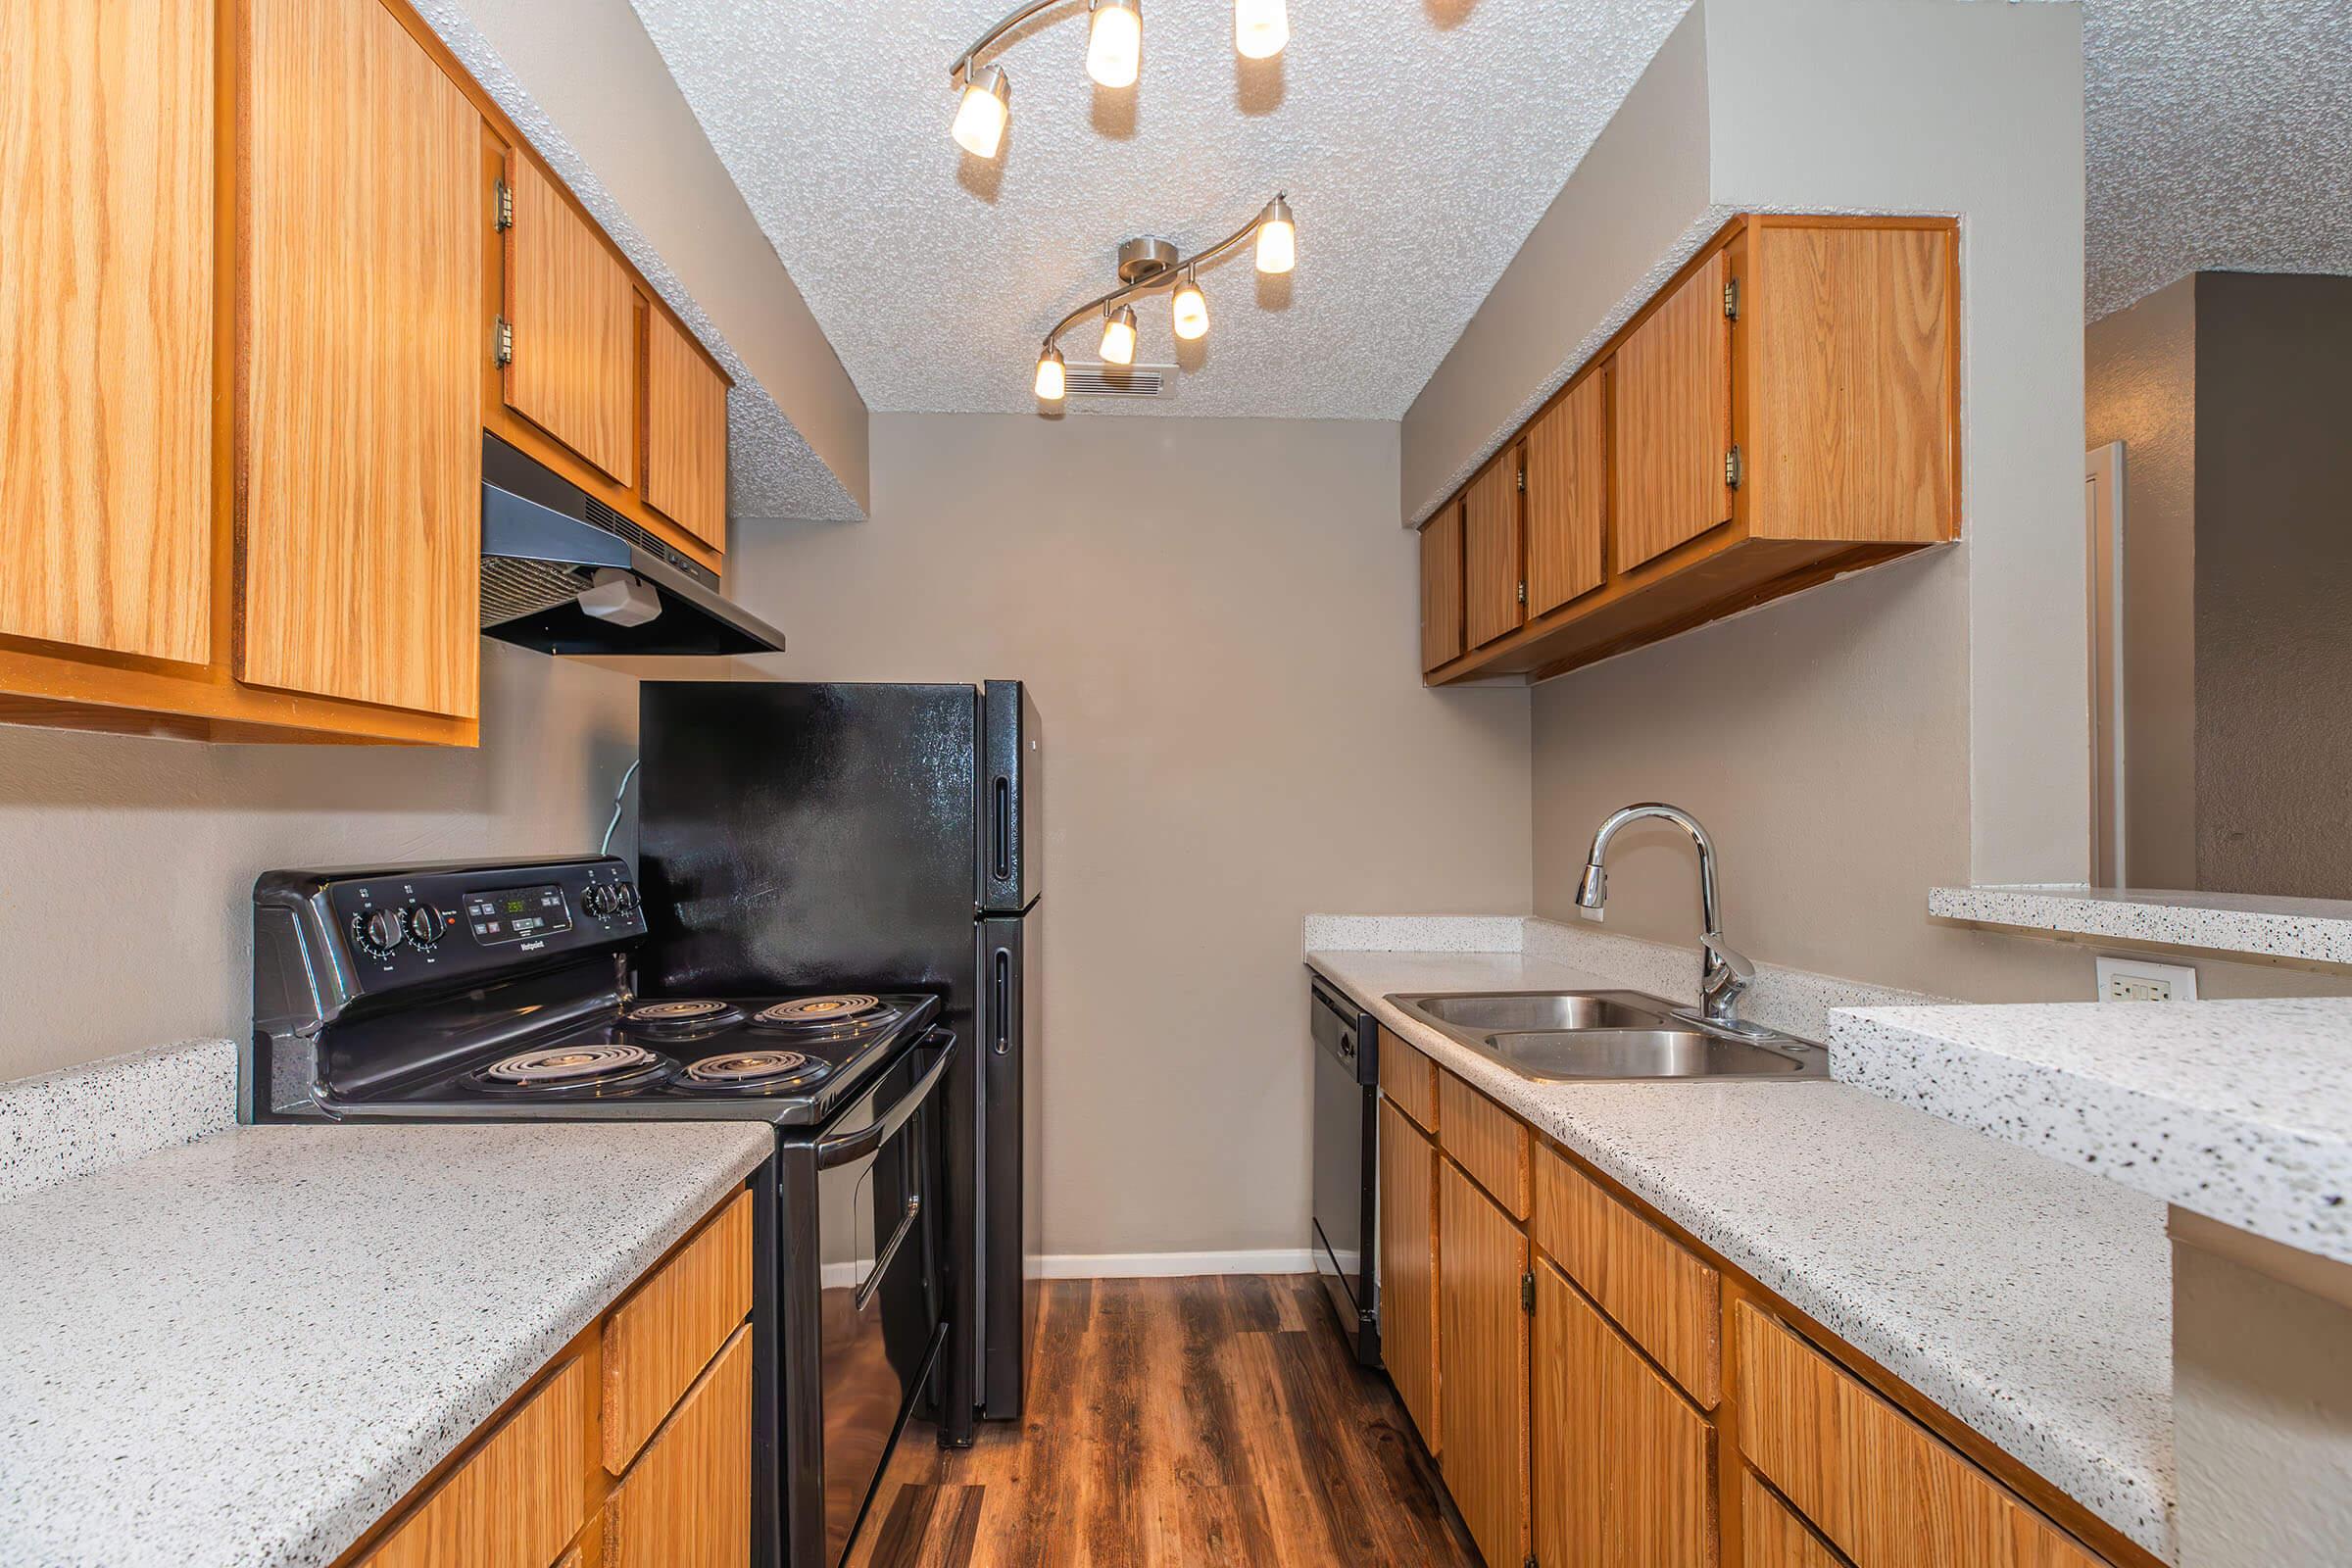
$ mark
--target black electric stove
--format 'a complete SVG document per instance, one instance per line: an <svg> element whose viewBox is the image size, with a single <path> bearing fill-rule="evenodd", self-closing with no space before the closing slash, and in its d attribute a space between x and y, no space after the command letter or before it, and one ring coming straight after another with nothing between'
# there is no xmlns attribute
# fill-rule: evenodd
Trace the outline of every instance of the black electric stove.
<svg viewBox="0 0 2352 1568"><path fill-rule="evenodd" d="M647 927L625 861L597 858L269 872L255 884L255 1024L240 1072L240 1116L247 1121L756 1119L775 1128L776 1153L751 1183L755 1196L754 1562L765 1568L833 1568L845 1554L895 1442L938 1442L940 1349L946 1339L944 1080L957 1049L934 994L882 984L819 994L751 997L638 996L631 985L631 957Z"/></svg>

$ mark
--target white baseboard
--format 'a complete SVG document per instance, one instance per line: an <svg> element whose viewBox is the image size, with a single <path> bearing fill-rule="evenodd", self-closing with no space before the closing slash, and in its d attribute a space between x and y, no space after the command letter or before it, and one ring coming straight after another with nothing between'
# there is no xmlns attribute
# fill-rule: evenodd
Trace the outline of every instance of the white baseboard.
<svg viewBox="0 0 2352 1568"><path fill-rule="evenodd" d="M1271 1275L1312 1272L1312 1254L1308 1249L1101 1254L1049 1254L1038 1260L1037 1277L1059 1279L1181 1277L1212 1275Z"/></svg>

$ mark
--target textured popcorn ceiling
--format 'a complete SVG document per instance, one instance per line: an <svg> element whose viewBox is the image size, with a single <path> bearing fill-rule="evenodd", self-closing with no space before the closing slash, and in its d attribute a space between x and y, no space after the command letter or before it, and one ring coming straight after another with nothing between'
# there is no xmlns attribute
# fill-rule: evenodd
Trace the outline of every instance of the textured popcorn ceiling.
<svg viewBox="0 0 2352 1568"><path fill-rule="evenodd" d="M2095 321L2193 270L2352 272L2352 0L2085 0L2086 318Z"/></svg>
<svg viewBox="0 0 2352 1568"><path fill-rule="evenodd" d="M784 517L827 521L863 520L863 511L755 376L657 251L500 57L459 0L414 0L420 15L580 200L655 290L712 354L735 383L728 396L729 454L727 511L734 517Z"/></svg>
<svg viewBox="0 0 2352 1568"><path fill-rule="evenodd" d="M1206 344L1173 353L1164 295L1143 303L1141 360L1186 368L1175 402L1076 404L1085 411L1399 418L1689 3L1682 0L1291 0L1292 43L1278 62L1243 62L1232 48L1230 0L1146 0L1144 73L1135 89L1099 90L1084 74L1085 4L1071 0L1031 21L995 56L1013 79L1011 130L994 164L965 159L947 134L956 102L946 68L1012 0L632 0L689 100L863 396L875 411L1028 412L1037 343L1056 318L1110 285L1113 248L1130 234L1160 233L1191 249L1240 227L1279 188L1298 212L1300 263L1289 282L1258 283L1246 252L1201 278L1213 313ZM1099 334L1080 326L1063 343L1070 360L1094 360Z"/></svg>

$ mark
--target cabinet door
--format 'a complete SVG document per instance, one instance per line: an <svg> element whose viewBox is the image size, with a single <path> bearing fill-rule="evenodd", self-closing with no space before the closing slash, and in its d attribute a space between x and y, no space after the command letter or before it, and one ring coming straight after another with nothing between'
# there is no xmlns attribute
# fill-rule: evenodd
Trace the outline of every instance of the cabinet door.
<svg viewBox="0 0 2352 1568"><path fill-rule="evenodd" d="M1606 367L1589 373L1530 426L1525 446L1525 516L1529 618L1540 616L1598 587L1604 582L1604 534L1607 513Z"/></svg>
<svg viewBox="0 0 2352 1568"><path fill-rule="evenodd" d="M1718 1559L1714 1476L1714 1429L1551 1264L1537 1267L1532 1469L1534 1554L1539 1563L1578 1564L1585 1568L1710 1568Z"/></svg>
<svg viewBox="0 0 2352 1568"><path fill-rule="evenodd" d="M1438 1404L1436 1264L1436 1150L1429 1140L1384 1097L1379 1120L1380 1218L1379 1230L1381 1340L1384 1362L1400 1399L1432 1453L1440 1451L1441 1438Z"/></svg>
<svg viewBox="0 0 2352 1568"><path fill-rule="evenodd" d="M363 1560L360 1568L543 1568L572 1539L588 1514L584 1443L594 1407L593 1382L583 1359L574 1358L557 1372L420 1501L391 1535Z"/></svg>
<svg viewBox="0 0 2352 1568"><path fill-rule="evenodd" d="M1843 1559L1750 1473L1742 1474L1740 1526L1742 1568L1849 1568Z"/></svg>
<svg viewBox="0 0 2352 1568"><path fill-rule="evenodd" d="M1728 520L1732 514L1724 464L1730 445L1730 323L1722 307L1726 261L1717 250L1622 342L1613 359L1615 568L1627 571Z"/></svg>
<svg viewBox="0 0 2352 1568"><path fill-rule="evenodd" d="M478 711L481 281L478 113L378 0L248 0L245 47L239 473L243 612L236 669L246 682L466 718Z"/></svg>
<svg viewBox="0 0 2352 1568"><path fill-rule="evenodd" d="M508 179L513 195L513 223L506 236L506 314L513 330L513 356L505 369L505 398L509 406L622 485L635 483L635 293L627 270L606 246L600 234L530 159L515 151L508 160Z"/></svg>
<svg viewBox="0 0 2352 1568"><path fill-rule="evenodd" d="M604 1508L606 1568L745 1568L751 1557L752 1360L749 1325L738 1330L608 1498Z"/></svg>
<svg viewBox="0 0 2352 1568"><path fill-rule="evenodd" d="M152 0L136 6L76 0L12 0L0 10L0 372L8 416L0 428L0 468L8 486L0 541L0 633L191 663L210 658L215 165L214 7L209 0Z"/></svg>
<svg viewBox="0 0 2352 1568"><path fill-rule="evenodd" d="M1529 1245L1510 1218L1449 1162L1442 1162L1440 1177L1440 1378L1445 1429L1441 1464L1447 1487L1487 1563L1498 1565L1522 1562L1529 1541L1528 1476L1529 1319L1521 1300Z"/></svg>
<svg viewBox="0 0 2352 1568"><path fill-rule="evenodd" d="M1422 657L1424 671L1434 669L1463 654L1463 549L1461 505L1450 502L1423 525L1420 536L1422 598Z"/></svg>
<svg viewBox="0 0 2352 1568"><path fill-rule="evenodd" d="M666 315L648 310L646 368L647 391L644 491L647 503L713 549L725 549L727 426L726 382Z"/></svg>
<svg viewBox="0 0 2352 1568"><path fill-rule="evenodd" d="M1517 629L1522 622L1521 588L1521 542L1518 485L1518 449L1510 448L1474 480L1464 499L1466 621L1468 646L1478 648Z"/></svg>

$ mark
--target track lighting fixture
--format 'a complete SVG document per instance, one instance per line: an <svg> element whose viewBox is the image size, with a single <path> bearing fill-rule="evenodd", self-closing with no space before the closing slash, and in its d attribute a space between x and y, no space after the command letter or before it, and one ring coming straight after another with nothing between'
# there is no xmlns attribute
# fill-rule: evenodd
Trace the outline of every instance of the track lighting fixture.
<svg viewBox="0 0 2352 1568"><path fill-rule="evenodd" d="M961 95L953 129L955 142L976 158L993 159L999 151L1009 115L1009 82L1002 67L980 68L978 58L1029 18L1064 0L1026 0L985 32L950 67L951 81ZM1139 78L1142 53L1141 0L1089 0L1086 69L1093 80L1107 89L1132 87ZM1281 52L1290 34L1284 0L1235 0L1235 47L1245 58L1265 59Z"/></svg>
<svg viewBox="0 0 2352 1568"><path fill-rule="evenodd" d="M1177 287L1171 302L1172 328L1176 337L1190 342L1205 336L1209 323L1207 303L1193 274L1192 269L1188 268L1183 282Z"/></svg>
<svg viewBox="0 0 2352 1568"><path fill-rule="evenodd" d="M1102 86L1118 89L1134 85L1140 73L1142 30L1139 0L1091 0L1087 74Z"/></svg>
<svg viewBox="0 0 2352 1568"><path fill-rule="evenodd" d="M1237 52L1246 58L1256 60L1270 58L1280 53L1289 39L1286 0L1235 0L1235 40Z"/></svg>
<svg viewBox="0 0 2352 1568"><path fill-rule="evenodd" d="M1131 307L1121 305L1107 312L1100 351L1102 359L1108 364L1126 366L1133 364L1137 343L1137 318Z"/></svg>
<svg viewBox="0 0 2352 1568"><path fill-rule="evenodd" d="M993 67L967 81L953 126L954 140L966 152L985 161L996 157L1009 117L1010 80L1002 68Z"/></svg>
<svg viewBox="0 0 2352 1568"><path fill-rule="evenodd" d="M1037 365L1034 385L1035 394L1040 401L1058 404L1064 398L1066 386L1066 372L1064 359L1056 346L1050 342L1044 348Z"/></svg>
<svg viewBox="0 0 2352 1568"><path fill-rule="evenodd" d="M1257 270L1271 274L1291 271L1296 263L1296 224L1285 195L1278 194L1248 223L1234 233L1187 258L1169 240L1144 236L1126 241L1117 252L1118 286L1070 312L1046 335L1037 365L1034 390L1043 402L1060 404L1067 390L1066 369L1057 338L1080 322L1099 316L1103 323L1101 356L1108 365L1132 365L1137 347L1136 316L1129 300L1164 290L1171 293L1171 327L1177 338L1193 342L1206 335L1210 322L1208 305L1198 280L1198 270L1212 266L1253 239Z"/></svg>

